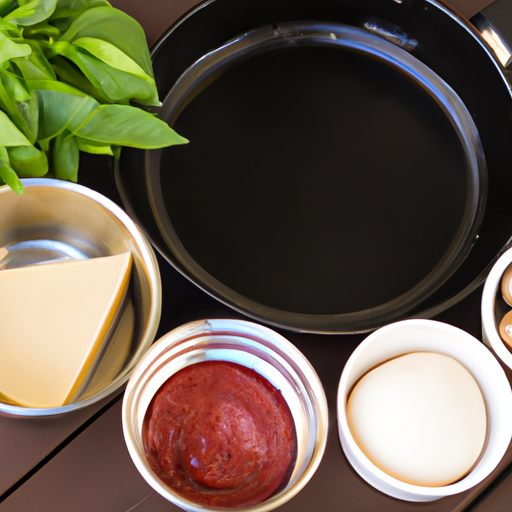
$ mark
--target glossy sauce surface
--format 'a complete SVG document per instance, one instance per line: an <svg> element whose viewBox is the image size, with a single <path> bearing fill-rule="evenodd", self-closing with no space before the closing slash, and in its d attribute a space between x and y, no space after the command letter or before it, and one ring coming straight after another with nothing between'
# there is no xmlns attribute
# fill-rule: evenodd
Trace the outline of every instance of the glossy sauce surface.
<svg viewBox="0 0 512 512"><path fill-rule="evenodd" d="M234 363L222 361L207 361L186 367L169 378L156 393L147 411L143 428L144 447L151 466L163 482L183 497L200 504L234 508L258 503L273 495L287 483L296 454L296 436L292 415L281 393L264 378L253 370Z"/></svg>

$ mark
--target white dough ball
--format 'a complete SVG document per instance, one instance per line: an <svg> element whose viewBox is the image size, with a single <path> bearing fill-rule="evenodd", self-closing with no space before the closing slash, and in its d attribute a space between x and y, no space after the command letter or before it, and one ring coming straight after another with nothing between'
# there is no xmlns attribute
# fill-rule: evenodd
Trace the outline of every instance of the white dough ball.
<svg viewBox="0 0 512 512"><path fill-rule="evenodd" d="M463 478L476 464L482 452L486 440L487 424L486 406L479 386L469 371L452 357L432 352L415 352L392 359L370 370L354 386L347 403L347 416L350 429L359 447L374 464L393 477L409 483L425 486L444 486Z"/></svg>

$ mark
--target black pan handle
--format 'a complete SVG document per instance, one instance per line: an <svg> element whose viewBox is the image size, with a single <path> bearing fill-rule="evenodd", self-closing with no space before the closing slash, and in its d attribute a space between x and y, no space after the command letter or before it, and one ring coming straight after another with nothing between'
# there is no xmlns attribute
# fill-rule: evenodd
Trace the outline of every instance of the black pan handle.
<svg viewBox="0 0 512 512"><path fill-rule="evenodd" d="M504 68L512 71L512 0L496 0L470 19L474 26L478 29L482 36L492 48L498 59Z"/></svg>

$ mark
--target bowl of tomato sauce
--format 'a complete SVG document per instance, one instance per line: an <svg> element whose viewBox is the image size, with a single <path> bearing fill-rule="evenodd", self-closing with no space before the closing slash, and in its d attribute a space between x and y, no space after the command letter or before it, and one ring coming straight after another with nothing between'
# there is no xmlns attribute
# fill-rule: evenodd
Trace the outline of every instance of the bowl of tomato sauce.
<svg viewBox="0 0 512 512"><path fill-rule="evenodd" d="M229 319L212 319L188 323L173 330L158 340L140 361L129 380L124 397L122 414L124 437L132 460L144 479L161 495L180 508L190 511L240 509L262 512L279 507L298 493L309 481L318 467L326 446L328 423L328 409L323 387L314 369L301 352L285 338L271 329L249 321Z"/></svg>

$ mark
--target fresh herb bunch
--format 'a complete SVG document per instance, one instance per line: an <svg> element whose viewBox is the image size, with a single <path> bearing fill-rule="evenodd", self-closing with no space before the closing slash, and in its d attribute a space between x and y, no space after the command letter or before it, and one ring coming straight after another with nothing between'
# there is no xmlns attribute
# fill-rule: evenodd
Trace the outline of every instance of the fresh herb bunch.
<svg viewBox="0 0 512 512"><path fill-rule="evenodd" d="M105 0L0 0L0 180L19 194L24 190L20 178L48 176L71 181L77 181L80 151L96 154L118 155L121 146L153 149L188 142L144 107L160 105L145 34L138 22L123 12L113 7Z"/></svg>

